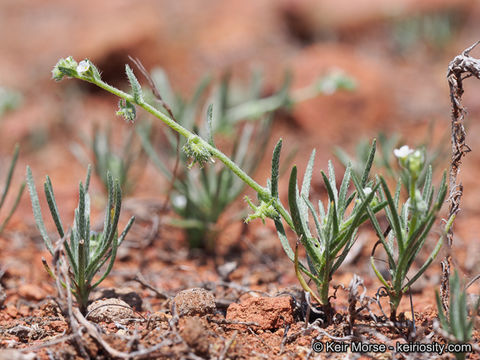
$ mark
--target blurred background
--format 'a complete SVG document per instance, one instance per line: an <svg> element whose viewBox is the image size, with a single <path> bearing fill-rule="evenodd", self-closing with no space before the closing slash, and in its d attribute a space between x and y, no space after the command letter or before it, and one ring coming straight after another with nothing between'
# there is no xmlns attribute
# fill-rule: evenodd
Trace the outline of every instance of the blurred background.
<svg viewBox="0 0 480 360"><path fill-rule="evenodd" d="M480 2L472 0L359 0L355 1L329 0L185 0L181 1L145 0L62 1L58 0L1 0L0 5L0 150L3 178L15 144L20 142L20 156L14 178L21 183L26 163L32 167L38 187L47 173L52 177L60 210L70 220L77 202L77 183L85 174L85 163L93 156L87 144L95 126L103 128L109 123L113 144L122 144L133 126L115 115L117 98L78 81L68 80L56 84L51 78L51 70L59 58L71 55L78 61L88 57L101 70L103 80L116 86L127 88L124 63L130 63L142 83L148 84L128 57L138 58L149 72L161 68L168 78L173 94L190 99L199 83L208 74L215 85L227 76L230 82L245 91L254 74L262 73L261 86L256 86L260 98L276 95L284 83L286 71L291 74L290 92L304 88L323 76L340 71L354 82L354 89L323 92L314 97L277 111L272 121L272 128L254 177L263 185L268 177L271 153L278 138L283 137L285 154L292 154L288 164L297 163L302 173L312 148L317 148L317 170L326 168L328 159L334 159L335 168L342 170L341 161L335 157L337 147L354 157L359 145L383 133L387 139L394 139L392 148L405 143L411 146L425 145L435 154L440 171L449 164L450 102L445 74L450 60L480 38ZM465 190L461 214L455 229L463 255L478 249L478 233L480 157L479 144L480 81L471 80L466 83L465 104L468 110L467 141L473 151L465 158L461 175ZM137 183L130 193L132 197L165 199L169 182L156 171L150 162L140 161ZM14 230L30 229L33 223L28 196L24 196L8 228ZM319 175L312 186L322 193ZM205 117L205 107L196 113L197 121ZM96 179L96 192L101 193L100 179ZM479 48L471 55L480 56ZM139 112L139 119L149 118Z"/></svg>

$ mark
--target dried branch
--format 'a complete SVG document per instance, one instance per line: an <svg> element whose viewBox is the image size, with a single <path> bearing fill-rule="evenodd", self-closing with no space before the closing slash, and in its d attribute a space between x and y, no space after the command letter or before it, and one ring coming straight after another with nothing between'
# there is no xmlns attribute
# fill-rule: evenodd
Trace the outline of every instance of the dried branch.
<svg viewBox="0 0 480 360"><path fill-rule="evenodd" d="M463 85L463 80L473 76L480 80L480 60L470 56L470 53L480 42L478 41L453 59L448 66L447 78L450 90L450 97L452 109L451 116L451 138L452 154L449 178L449 195L448 202L450 202L448 218L456 216L460 209L460 202L463 192L463 188L462 183L457 181L462 158L471 150L466 143L466 134L464 126L464 120L466 111L462 104L462 97L464 92ZM447 254L442 262L442 271L441 294L442 304L445 310L448 311L449 295L449 283L451 263L451 250L453 243L453 229L451 227L447 234Z"/></svg>

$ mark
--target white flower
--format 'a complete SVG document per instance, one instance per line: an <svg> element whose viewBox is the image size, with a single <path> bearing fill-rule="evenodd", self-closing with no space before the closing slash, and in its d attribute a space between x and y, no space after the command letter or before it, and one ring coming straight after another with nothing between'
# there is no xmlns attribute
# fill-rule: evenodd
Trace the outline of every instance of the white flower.
<svg viewBox="0 0 480 360"><path fill-rule="evenodd" d="M183 208L186 206L187 202L187 200L185 196L181 195L176 195L178 196L174 196L172 200L174 206L178 208Z"/></svg>
<svg viewBox="0 0 480 360"><path fill-rule="evenodd" d="M404 145L399 149L394 149L394 154L397 158L401 159L405 159L408 156L414 152L414 150L409 148L408 145Z"/></svg>
<svg viewBox="0 0 480 360"><path fill-rule="evenodd" d="M363 189L364 194L367 196L368 196L372 191L371 187L367 187Z"/></svg>
<svg viewBox="0 0 480 360"><path fill-rule="evenodd" d="M77 73L81 75L86 72L90 69L90 64L88 60L82 60L78 65L76 69Z"/></svg>

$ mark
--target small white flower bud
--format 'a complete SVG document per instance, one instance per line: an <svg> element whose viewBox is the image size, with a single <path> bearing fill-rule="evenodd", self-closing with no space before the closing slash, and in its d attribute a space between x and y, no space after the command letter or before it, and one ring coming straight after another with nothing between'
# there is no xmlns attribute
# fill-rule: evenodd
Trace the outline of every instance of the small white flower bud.
<svg viewBox="0 0 480 360"><path fill-rule="evenodd" d="M414 152L414 150L409 148L408 145L404 145L399 149L394 149L394 154L397 158L402 159L404 159Z"/></svg>
<svg viewBox="0 0 480 360"><path fill-rule="evenodd" d="M84 74L86 72L90 69L90 65L89 61L85 60L82 60L78 65L76 69L77 73L80 75Z"/></svg>

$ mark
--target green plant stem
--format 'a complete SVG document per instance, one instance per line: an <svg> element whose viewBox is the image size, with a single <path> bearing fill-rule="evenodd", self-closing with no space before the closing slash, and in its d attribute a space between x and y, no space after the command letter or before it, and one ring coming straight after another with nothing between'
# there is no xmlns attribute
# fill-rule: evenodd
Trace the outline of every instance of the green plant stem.
<svg viewBox="0 0 480 360"><path fill-rule="evenodd" d="M330 276L330 272L328 271L324 271L323 278L321 281L321 286L319 286L319 293L322 306L323 305L328 305L329 303L329 295L328 297L329 292ZM326 266L325 268L327 269L330 267Z"/></svg>
<svg viewBox="0 0 480 360"><path fill-rule="evenodd" d="M251 188L257 192L260 198L268 201L272 201L272 204L281 216L293 230L294 228L294 224L290 216L278 199L273 197L268 190L260 185L241 169L228 157L216 147L212 146L206 141L199 137L200 145L210 151L211 154L217 158ZM158 118L175 131L188 139L194 136L198 136L191 132L157 109L146 102L142 102L136 103L133 96L118 89L100 80L82 76L78 76L79 79L90 82L111 93L125 100L136 104L154 116Z"/></svg>

